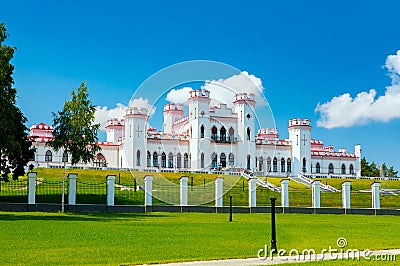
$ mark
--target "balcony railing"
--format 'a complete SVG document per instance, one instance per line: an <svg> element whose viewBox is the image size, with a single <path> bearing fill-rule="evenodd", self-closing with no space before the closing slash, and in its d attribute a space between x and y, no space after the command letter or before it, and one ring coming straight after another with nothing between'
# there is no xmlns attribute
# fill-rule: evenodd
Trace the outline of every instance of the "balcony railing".
<svg viewBox="0 0 400 266"><path fill-rule="evenodd" d="M236 137L232 137L226 136L228 137L215 136L211 135L211 141L215 142L216 143L237 143L237 139Z"/></svg>

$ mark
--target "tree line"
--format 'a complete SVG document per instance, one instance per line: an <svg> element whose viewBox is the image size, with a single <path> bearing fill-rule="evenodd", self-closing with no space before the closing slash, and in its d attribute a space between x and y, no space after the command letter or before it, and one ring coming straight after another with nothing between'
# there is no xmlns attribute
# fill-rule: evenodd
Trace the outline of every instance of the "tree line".
<svg viewBox="0 0 400 266"><path fill-rule="evenodd" d="M362 176L373 177L381 177L379 176L386 177L397 177L398 171L395 170L393 166L388 167L384 162L383 164L378 166L374 161L370 163L367 161L365 157L364 156L361 160L361 174Z"/></svg>

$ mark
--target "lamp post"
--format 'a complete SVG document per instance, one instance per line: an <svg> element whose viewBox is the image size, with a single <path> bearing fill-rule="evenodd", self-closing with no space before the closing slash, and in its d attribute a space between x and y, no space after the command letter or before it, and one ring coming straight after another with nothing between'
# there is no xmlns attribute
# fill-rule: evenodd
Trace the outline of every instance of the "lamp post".
<svg viewBox="0 0 400 266"><path fill-rule="evenodd" d="M270 198L271 204L271 248L274 253L278 252L277 251L277 247L276 242L277 244L276 237L276 229L275 212L275 206L276 198Z"/></svg>

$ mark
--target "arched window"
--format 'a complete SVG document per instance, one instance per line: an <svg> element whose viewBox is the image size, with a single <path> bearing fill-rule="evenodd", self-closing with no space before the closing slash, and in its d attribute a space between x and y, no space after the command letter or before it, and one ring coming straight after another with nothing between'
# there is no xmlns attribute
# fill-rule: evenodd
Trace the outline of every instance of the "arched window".
<svg viewBox="0 0 400 266"><path fill-rule="evenodd" d="M222 168L225 168L226 166L226 155L225 153L221 153L220 158L220 163Z"/></svg>
<svg viewBox="0 0 400 266"><path fill-rule="evenodd" d="M184 168L188 168L188 154L186 153L184 153Z"/></svg>
<svg viewBox="0 0 400 266"><path fill-rule="evenodd" d="M247 140L251 140L251 132L249 126L247 129Z"/></svg>
<svg viewBox="0 0 400 266"><path fill-rule="evenodd" d="M163 152L161 156L161 167L165 168L166 166L166 154Z"/></svg>
<svg viewBox="0 0 400 266"><path fill-rule="evenodd" d="M316 173L321 173L320 164L318 163L316 163Z"/></svg>
<svg viewBox="0 0 400 266"><path fill-rule="evenodd" d="M47 152L46 150L45 157L45 161L48 162L52 162L52 153L49 149Z"/></svg>
<svg viewBox="0 0 400 266"><path fill-rule="evenodd" d="M62 160L62 162L68 162L68 154L65 150L63 153Z"/></svg>
<svg viewBox="0 0 400 266"><path fill-rule="evenodd" d="M94 161L94 166L97 167L106 167L107 165L106 160L103 154L101 153L99 153L95 156Z"/></svg>
<svg viewBox="0 0 400 266"><path fill-rule="evenodd" d="M328 172L329 174L333 174L334 172L334 168L332 163L329 164Z"/></svg>
<svg viewBox="0 0 400 266"><path fill-rule="evenodd" d="M226 140L226 131L225 127L222 126L220 130L220 141L225 142Z"/></svg>
<svg viewBox="0 0 400 266"><path fill-rule="evenodd" d="M141 156L140 151L141 150L137 150L136 157L136 166L140 166L141 162L139 161L141 161L140 154Z"/></svg>
<svg viewBox="0 0 400 266"><path fill-rule="evenodd" d="M287 160L287 172L290 173L291 173L291 160L289 157Z"/></svg>
<svg viewBox="0 0 400 266"><path fill-rule="evenodd" d="M271 159L269 156L267 159L267 171L270 172L271 172Z"/></svg>
<svg viewBox="0 0 400 266"><path fill-rule="evenodd" d="M153 155L153 167L158 167L158 156L157 152L154 152Z"/></svg>
<svg viewBox="0 0 400 266"><path fill-rule="evenodd" d="M273 162L273 172L278 172L277 159L278 158L274 157Z"/></svg>
<svg viewBox="0 0 400 266"><path fill-rule="evenodd" d="M251 156L249 155L247 155L247 168L246 166L247 170L249 170L251 169Z"/></svg>
<svg viewBox="0 0 400 266"><path fill-rule="evenodd" d="M231 126L229 130L228 142L232 143L233 141L234 143L234 130Z"/></svg>
<svg viewBox="0 0 400 266"><path fill-rule="evenodd" d="M349 172L350 174L354 174L354 169L353 164L350 164L349 168Z"/></svg>
<svg viewBox="0 0 400 266"><path fill-rule="evenodd" d="M232 166L234 165L234 157L233 153L230 153L229 156L229 165Z"/></svg>
<svg viewBox="0 0 400 266"><path fill-rule="evenodd" d="M259 157L258 163L258 167L259 169L257 170L262 171L263 171L263 157Z"/></svg>
<svg viewBox="0 0 400 266"><path fill-rule="evenodd" d="M345 164L342 164L341 169L341 174L346 174L346 168Z"/></svg>
<svg viewBox="0 0 400 266"><path fill-rule="evenodd" d="M217 139L217 129L214 125L211 130L211 140L216 141Z"/></svg>
<svg viewBox="0 0 400 266"><path fill-rule="evenodd" d="M168 168L173 168L173 155L171 151L168 156Z"/></svg>
<svg viewBox="0 0 400 266"><path fill-rule="evenodd" d="M147 167L151 167L151 154L148 150L147 152L147 158L146 156L147 162Z"/></svg>
<svg viewBox="0 0 400 266"><path fill-rule="evenodd" d="M303 158L302 163L302 170L305 174L306 170L306 158Z"/></svg>
<svg viewBox="0 0 400 266"><path fill-rule="evenodd" d="M281 158L281 172L284 173L285 171L285 159L283 158Z"/></svg>
<svg viewBox="0 0 400 266"><path fill-rule="evenodd" d="M177 161L176 165L177 163L177 168L181 168L182 166L182 158L181 153L178 153L177 156Z"/></svg>
<svg viewBox="0 0 400 266"><path fill-rule="evenodd" d="M212 155L212 162L211 167L213 168L217 168L217 155L218 154L214 153Z"/></svg>
<svg viewBox="0 0 400 266"><path fill-rule="evenodd" d="M201 125L200 130L200 138L204 138L204 125Z"/></svg>
<svg viewBox="0 0 400 266"><path fill-rule="evenodd" d="M204 168L204 153L201 153L201 166L199 167Z"/></svg>

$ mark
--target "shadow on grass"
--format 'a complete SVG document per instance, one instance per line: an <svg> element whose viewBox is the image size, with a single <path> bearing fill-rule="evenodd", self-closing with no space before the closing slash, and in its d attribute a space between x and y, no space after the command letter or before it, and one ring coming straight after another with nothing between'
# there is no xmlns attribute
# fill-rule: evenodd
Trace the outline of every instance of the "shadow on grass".
<svg viewBox="0 0 400 266"><path fill-rule="evenodd" d="M50 220L55 221L70 221L107 222L111 222L120 220L123 221L140 221L155 217L158 218L168 217L170 216L165 214L145 213L67 213L38 213L16 213L0 212L0 221L22 221L20 220L28 221L46 221Z"/></svg>

